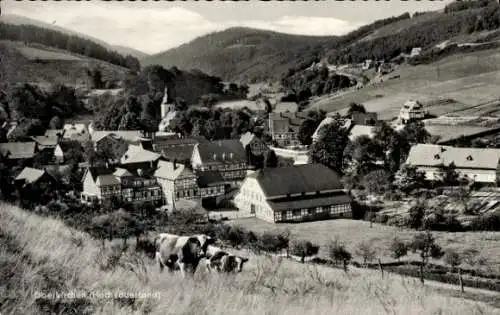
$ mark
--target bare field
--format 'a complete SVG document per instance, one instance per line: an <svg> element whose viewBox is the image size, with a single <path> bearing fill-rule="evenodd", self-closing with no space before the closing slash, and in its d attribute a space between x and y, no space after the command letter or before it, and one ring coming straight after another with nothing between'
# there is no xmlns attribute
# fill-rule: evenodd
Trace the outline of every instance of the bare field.
<svg viewBox="0 0 500 315"><path fill-rule="evenodd" d="M314 100L311 104L310 108L320 108L330 112L339 110L348 106L350 102L358 102L365 103L368 110L380 112L382 119L389 119L395 116L406 99L436 99L451 98L457 102L453 106L434 108L430 108L431 114L442 115L452 111L463 109L500 98L500 91L497 87L500 83L500 49L482 51L452 55L432 64L414 66L404 65L389 75L400 75L400 79L387 80L334 98L327 96ZM476 111L476 115L498 115L494 105Z"/></svg>
<svg viewBox="0 0 500 315"><path fill-rule="evenodd" d="M352 253L360 242L371 242L383 262L394 261L389 250L389 246L392 240L396 236L402 240L409 241L418 232L414 230L402 229L375 223L370 228L370 223L365 221L342 219L308 222L297 224L273 224L254 218L239 218L232 220L232 224L240 226L256 232L289 230L292 238L308 240L320 246L320 255L327 255L326 245L337 237ZM500 273L500 232L465 232L459 233L433 232L438 242L444 249L453 248L459 251L466 249L473 248L479 251L481 256L487 259L489 266ZM408 257L417 260L418 256L412 254Z"/></svg>
<svg viewBox="0 0 500 315"><path fill-rule="evenodd" d="M80 61L83 59L68 53L64 53L50 50L44 50L37 48L25 46L22 46L17 48L23 55L25 57L30 60L61 60Z"/></svg>
<svg viewBox="0 0 500 315"><path fill-rule="evenodd" d="M0 251L2 262L31 264L36 263L11 280L8 276L4 277L0 287L20 290L30 288L17 298L19 303L9 305L9 313L34 313L38 310L35 293L44 294L50 289L40 276L51 271L51 279L57 277L58 292L63 293L75 290L96 293L108 292L114 294L143 294L130 300L121 302L112 298L88 298L83 301L65 301L73 307L88 306L93 314L302 314L417 314L499 314L500 311L482 302L475 302L462 297L451 297L453 289L440 288L439 292L431 285L422 286L414 279L408 279L389 274L382 280L378 272L353 268L346 274L340 270L317 266L310 266L270 257L249 255L250 260L242 273L234 276L226 276L206 273L202 267L193 280L181 281L178 275L158 274L156 265L146 257L140 258L130 252L123 253L120 259L123 263L110 270L99 268L98 263L104 261L110 252L109 243L104 249L100 249L99 243L84 233L70 229L61 222L29 214L15 207L3 204L0 219L3 233L19 244L20 252ZM30 255L27 262L21 255ZM490 295L489 300L497 300Z"/></svg>
<svg viewBox="0 0 500 315"><path fill-rule="evenodd" d="M234 101L227 101L221 102L215 105L216 108L223 108L240 109L246 107L252 110L260 110L257 105L255 101L245 100L236 100Z"/></svg>

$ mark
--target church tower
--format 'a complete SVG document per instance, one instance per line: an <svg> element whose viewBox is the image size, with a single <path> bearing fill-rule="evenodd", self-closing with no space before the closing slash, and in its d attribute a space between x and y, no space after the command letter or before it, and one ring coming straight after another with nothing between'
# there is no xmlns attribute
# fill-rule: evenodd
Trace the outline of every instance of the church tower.
<svg viewBox="0 0 500 315"><path fill-rule="evenodd" d="M174 105L169 103L168 100L168 89L169 88L165 87L164 96L161 105L161 118L165 118L168 112L173 111L175 110Z"/></svg>

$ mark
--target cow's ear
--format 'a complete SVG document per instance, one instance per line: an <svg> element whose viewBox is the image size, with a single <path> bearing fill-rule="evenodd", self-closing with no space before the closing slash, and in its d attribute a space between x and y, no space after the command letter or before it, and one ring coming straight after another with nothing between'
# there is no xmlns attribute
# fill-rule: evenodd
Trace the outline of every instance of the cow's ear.
<svg viewBox="0 0 500 315"><path fill-rule="evenodd" d="M241 257L242 263L245 263L250 259L248 258Z"/></svg>

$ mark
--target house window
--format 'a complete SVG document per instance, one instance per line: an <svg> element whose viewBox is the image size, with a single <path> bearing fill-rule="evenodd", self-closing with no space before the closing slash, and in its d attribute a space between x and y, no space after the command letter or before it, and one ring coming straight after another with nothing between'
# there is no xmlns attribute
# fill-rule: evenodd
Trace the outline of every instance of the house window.
<svg viewBox="0 0 500 315"><path fill-rule="evenodd" d="M301 216L306 216L308 214L307 209L302 209L301 212Z"/></svg>

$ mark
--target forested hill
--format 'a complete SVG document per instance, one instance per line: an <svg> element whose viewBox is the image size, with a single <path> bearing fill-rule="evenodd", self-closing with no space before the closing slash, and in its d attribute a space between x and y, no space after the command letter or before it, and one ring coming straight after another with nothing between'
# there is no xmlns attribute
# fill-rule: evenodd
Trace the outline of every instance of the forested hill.
<svg viewBox="0 0 500 315"><path fill-rule="evenodd" d="M139 59L150 56L146 53L130 47L118 45L113 45L101 40L83 33L78 32L64 27L58 26L56 22L55 24L50 24L39 20L28 18L24 16L13 14L7 14L1 16L0 20L6 24L17 25L32 25L46 29L58 31L69 35L73 35L90 40L98 44L103 46L109 50L115 51L123 56L130 55Z"/></svg>
<svg viewBox="0 0 500 315"><path fill-rule="evenodd" d="M7 40L41 44L46 46L60 49L95 59L104 61L136 71L140 70L140 64L139 60L131 55L124 56L115 51L109 49L104 46L84 37L69 34L56 30L49 29L33 25L25 24L16 25L0 22L0 40Z"/></svg>
<svg viewBox="0 0 500 315"><path fill-rule="evenodd" d="M498 0L481 0L477 1L451 3L441 12L418 12L412 15L406 14L377 21L343 36L316 37L285 34L268 31L244 28L234 28L200 37L184 45L140 60L144 64L160 64L166 67L176 66L182 69L198 68L204 72L221 77L226 80L252 82L281 78L291 69L297 71L309 66L313 61L327 60L332 63L360 62L366 59L390 59L402 53L409 53L413 47L421 47L425 51L446 40L457 36L481 31L498 29L500 25L500 16Z"/></svg>
<svg viewBox="0 0 500 315"><path fill-rule="evenodd" d="M223 31L209 34L198 38L177 48L166 51L141 60L142 65L159 64L167 68L175 66L181 69L199 69L204 72L231 81L237 80L258 81L285 71L291 67L296 67L302 64L309 63L323 52L330 48L330 44L335 42L336 37L324 37L300 36L285 34L269 31L246 28L231 28Z"/></svg>

